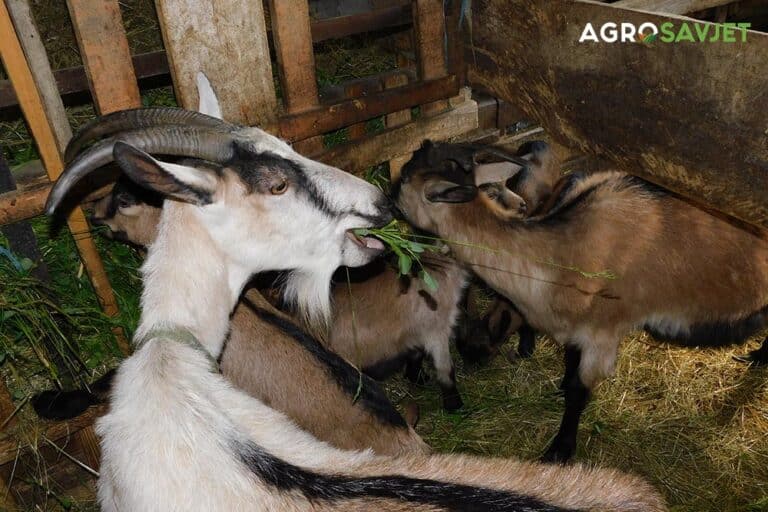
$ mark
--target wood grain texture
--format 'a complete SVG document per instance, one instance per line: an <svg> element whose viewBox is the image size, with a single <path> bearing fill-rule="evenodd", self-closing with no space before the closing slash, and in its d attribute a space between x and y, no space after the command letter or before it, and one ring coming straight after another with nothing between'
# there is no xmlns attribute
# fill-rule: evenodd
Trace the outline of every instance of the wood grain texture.
<svg viewBox="0 0 768 512"><path fill-rule="evenodd" d="M57 146L62 153L72 135L72 133L51 67L49 63L44 45L33 19L28 0L6 0L6 4L11 16L16 32L33 75L37 84L52 126Z"/></svg>
<svg viewBox="0 0 768 512"><path fill-rule="evenodd" d="M262 1L218 0L156 0L156 6L171 72L178 100L184 108L196 109L198 104L196 75L200 70L206 74L221 103L224 118L231 122L249 125L257 125L266 129L274 129L277 115L277 104L272 74Z"/></svg>
<svg viewBox="0 0 768 512"><path fill-rule="evenodd" d="M320 106L294 114L285 115L280 118L280 131L283 138L292 141L327 132L395 111L455 95L459 89L455 75L438 79L406 85L396 89L387 90L365 97L354 98L330 105Z"/></svg>
<svg viewBox="0 0 768 512"><path fill-rule="evenodd" d="M304 0L269 0L274 45L276 51L285 109L288 113L296 113L318 106L318 91L316 82L315 65L308 2Z"/></svg>
<svg viewBox="0 0 768 512"><path fill-rule="evenodd" d="M0 5L0 33L9 35L0 39L0 53L3 63L15 90L49 178L53 182L58 178L64 167L62 157L57 144L52 125L46 111L45 106L14 30L5 4L3 1ZM106 315L113 316L118 313L117 305L102 262L90 233L89 227L82 209L78 207L74 209L68 217L67 222L95 292ZM118 343L125 354L130 352L126 339L118 335Z"/></svg>
<svg viewBox="0 0 768 512"><path fill-rule="evenodd" d="M669 14L685 14L710 8L728 4L733 2L733 0L620 0L612 5L618 7Z"/></svg>
<svg viewBox="0 0 768 512"><path fill-rule="evenodd" d="M439 78L447 75L447 66L445 20L443 0L414 0L413 4L414 30L414 35L419 75L422 80L430 80ZM447 109L447 101L436 101L422 106L422 115L432 115Z"/></svg>
<svg viewBox="0 0 768 512"><path fill-rule="evenodd" d="M385 118L385 124L387 128L395 128L407 124L411 119L411 109L408 108L388 114ZM408 153L395 157L389 160L390 181L393 183L399 180L402 167L411 157L412 153ZM384 87L388 89L404 86L408 83L408 76L404 73L399 75L392 75L384 79Z"/></svg>
<svg viewBox="0 0 768 512"><path fill-rule="evenodd" d="M403 126L390 129L357 141L332 148L314 157L348 172L359 173L370 166L408 154L419 148L425 139L444 140L459 136L478 127L478 113L477 104L469 99L454 109L432 117L425 117Z"/></svg>
<svg viewBox="0 0 768 512"><path fill-rule="evenodd" d="M768 33L748 32L748 43L609 44L577 43L587 21L597 26L619 19L636 24L673 22L706 23L679 17L616 9L612 6L580 1L552 0L546 3L521 0L476 0L473 4L473 47L468 51L469 82L484 85L497 96L519 106L532 119L537 121L564 146L573 146L582 152L611 159L616 167L645 178L699 202L746 221L768 227L768 95L765 65L768 60Z"/></svg>
<svg viewBox="0 0 768 512"><path fill-rule="evenodd" d="M123 25L118 0L67 0L67 4L96 109L98 113L103 114L140 106L141 102L127 39Z"/></svg>

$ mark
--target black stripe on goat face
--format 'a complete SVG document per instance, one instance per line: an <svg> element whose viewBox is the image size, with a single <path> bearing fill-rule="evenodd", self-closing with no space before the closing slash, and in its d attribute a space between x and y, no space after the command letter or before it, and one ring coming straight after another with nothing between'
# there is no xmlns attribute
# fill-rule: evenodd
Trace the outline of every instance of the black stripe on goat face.
<svg viewBox="0 0 768 512"><path fill-rule="evenodd" d="M512 492L396 475L361 477L357 478L343 475L326 475L312 472L291 464L276 457L254 443L233 442L233 449L239 458L259 479L279 491L300 493L307 499L314 502L320 501L339 505L342 510L342 502L354 500L384 500L394 503L432 506L435 510L450 512L522 512L576 512L572 510L548 504L534 497Z"/></svg>
<svg viewBox="0 0 768 512"><path fill-rule="evenodd" d="M382 219L380 215L372 215L350 208L336 208L308 177L307 170L298 162L268 151L255 154L244 148L236 146L237 150L233 160L227 165L238 173L242 181L248 188L249 193L280 195L292 188L295 192L303 195L321 212L331 218L336 218L348 215L353 215L377 225L381 223Z"/></svg>

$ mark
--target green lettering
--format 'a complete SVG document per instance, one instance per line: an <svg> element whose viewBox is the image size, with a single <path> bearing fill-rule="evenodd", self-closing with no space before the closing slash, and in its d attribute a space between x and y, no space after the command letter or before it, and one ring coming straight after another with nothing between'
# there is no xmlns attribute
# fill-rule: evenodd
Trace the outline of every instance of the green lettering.
<svg viewBox="0 0 768 512"><path fill-rule="evenodd" d="M741 32L742 38L741 37L741 42L746 42L747 40L747 32L751 27L751 23L747 22L739 22L741 23L737 23L737 26Z"/></svg>
<svg viewBox="0 0 768 512"><path fill-rule="evenodd" d="M675 40L674 25L672 22L666 22L661 25L660 30L662 35L660 38L661 41L665 43L670 43Z"/></svg>
<svg viewBox="0 0 768 512"><path fill-rule="evenodd" d="M723 42L732 43L736 43L735 32L735 23L728 22L723 25Z"/></svg>
<svg viewBox="0 0 768 512"><path fill-rule="evenodd" d="M695 28L696 34L698 38L699 42L705 42L710 28L709 24L698 23L694 26Z"/></svg>
<svg viewBox="0 0 768 512"><path fill-rule="evenodd" d="M684 41L691 42L695 42L695 38L688 23L683 23L680 27L674 42L680 42Z"/></svg>
<svg viewBox="0 0 768 512"><path fill-rule="evenodd" d="M722 27L718 24L714 24L714 33L709 41L712 42L716 42L719 40L720 36L720 27Z"/></svg>

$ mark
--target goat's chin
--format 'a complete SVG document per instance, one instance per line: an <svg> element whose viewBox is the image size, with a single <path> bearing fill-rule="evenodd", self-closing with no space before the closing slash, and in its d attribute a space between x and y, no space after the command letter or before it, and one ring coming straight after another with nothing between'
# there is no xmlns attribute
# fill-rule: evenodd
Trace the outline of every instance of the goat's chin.
<svg viewBox="0 0 768 512"><path fill-rule="evenodd" d="M294 271L286 278L284 290L284 300L297 314L309 329L317 333L326 332L330 324L331 316L330 285L334 268L327 272Z"/></svg>
<svg viewBox="0 0 768 512"><path fill-rule="evenodd" d="M363 266L371 262L380 256L383 252L383 248L373 248L363 247L351 241L347 240L344 245L341 266L356 267Z"/></svg>

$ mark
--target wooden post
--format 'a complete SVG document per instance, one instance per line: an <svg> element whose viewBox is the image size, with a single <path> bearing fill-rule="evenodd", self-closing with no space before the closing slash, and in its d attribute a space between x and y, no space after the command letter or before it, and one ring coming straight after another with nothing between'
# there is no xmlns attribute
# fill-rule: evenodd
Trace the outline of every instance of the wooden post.
<svg viewBox="0 0 768 512"><path fill-rule="evenodd" d="M97 112L101 114L141 106L141 102L138 87L133 69L129 48L123 25L118 0L66 0Z"/></svg>
<svg viewBox="0 0 768 512"><path fill-rule="evenodd" d="M197 0L155 0L156 7L178 100L183 107L196 110L198 103L196 75L201 71L205 73L220 101L223 117L231 122L259 126L268 130L276 130L277 108L262 1L222 0L201 2Z"/></svg>
<svg viewBox="0 0 768 512"><path fill-rule="evenodd" d="M308 2L304 0L270 0L269 4L274 42L285 109L287 113L292 114L313 108L319 104ZM294 149L305 154L315 153L322 148L322 136L317 136L294 143Z"/></svg>
<svg viewBox="0 0 768 512"><path fill-rule="evenodd" d="M445 18L443 8L443 0L414 0L413 8L414 24L414 37L416 49L419 78L424 81L439 78L447 75L445 27ZM422 115L433 115L446 109L449 104L445 101L437 101L421 106Z"/></svg>
<svg viewBox="0 0 768 512"><path fill-rule="evenodd" d="M385 122L387 128L394 128L408 123L411 119L411 111L409 108L386 115ZM395 157L389 161L390 180L393 184L398 181L402 167L411 157L411 153ZM384 88L392 88L402 86L408 83L407 75L403 73L400 75L395 75L385 78L384 83Z"/></svg>

